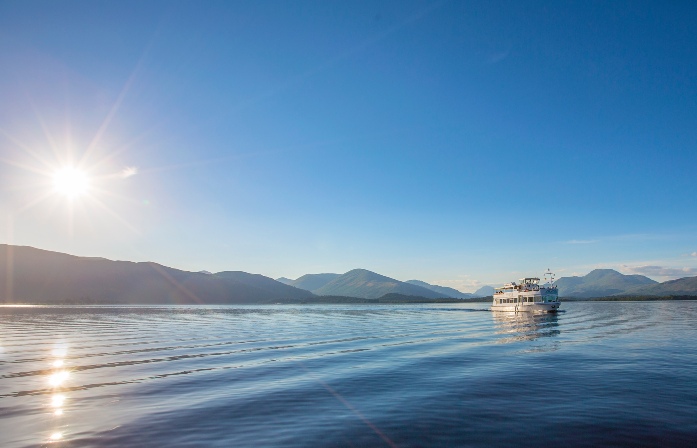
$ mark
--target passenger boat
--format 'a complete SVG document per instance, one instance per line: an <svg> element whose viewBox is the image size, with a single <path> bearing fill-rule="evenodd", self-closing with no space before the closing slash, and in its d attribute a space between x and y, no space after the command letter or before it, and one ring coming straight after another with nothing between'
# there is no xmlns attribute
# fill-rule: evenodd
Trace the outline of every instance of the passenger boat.
<svg viewBox="0 0 697 448"><path fill-rule="evenodd" d="M532 277L520 279L518 283L514 282L507 283L502 287L496 288L493 296L492 311L531 312L554 312L558 311L560 304L558 297L558 289L554 282L554 274L549 271L544 274L549 277L544 285L540 285L540 278Z"/></svg>

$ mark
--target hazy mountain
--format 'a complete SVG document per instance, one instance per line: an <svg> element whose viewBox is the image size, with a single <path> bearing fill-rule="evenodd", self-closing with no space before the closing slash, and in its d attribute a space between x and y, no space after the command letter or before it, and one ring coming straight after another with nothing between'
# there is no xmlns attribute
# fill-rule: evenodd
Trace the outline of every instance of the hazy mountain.
<svg viewBox="0 0 697 448"><path fill-rule="evenodd" d="M298 299L314 296L310 292L286 285L263 276L236 272L223 272L216 274L206 274L179 270L149 262L140 263L74 256L30 247L0 245L0 303L60 303L83 302L108 303L191 304L267 303L288 299Z"/></svg>
<svg viewBox="0 0 697 448"><path fill-rule="evenodd" d="M241 271L223 271L212 275L217 278L227 281L231 281L240 284L248 285L267 292L270 297L283 298L298 298L311 297L308 291L284 284L273 279L259 274L252 274Z"/></svg>
<svg viewBox="0 0 697 448"><path fill-rule="evenodd" d="M312 291L317 290L321 288L333 280L339 277L341 274L329 273L321 273L319 274L307 274L300 277L292 282L291 285L305 290Z"/></svg>
<svg viewBox="0 0 697 448"><path fill-rule="evenodd" d="M626 295L653 295L658 296L681 295L697 295L697 277L687 277L656 284L643 286L627 291Z"/></svg>
<svg viewBox="0 0 697 448"><path fill-rule="evenodd" d="M387 294L393 293L430 298L443 298L444 295L423 287L403 282L363 269L355 269L337 277L319 289L313 290L316 295L348 296L373 299L381 297Z"/></svg>
<svg viewBox="0 0 697 448"><path fill-rule="evenodd" d="M483 297L492 296L494 293L494 287L486 285L487 286L483 286L476 291L471 295L474 297Z"/></svg>
<svg viewBox="0 0 697 448"><path fill-rule="evenodd" d="M443 294L443 297L462 298L470 298L474 296L468 293L464 293L457 290L453 288L430 284L426 282L418 280L409 280L405 282L407 283L423 287L429 289L438 293Z"/></svg>
<svg viewBox="0 0 697 448"><path fill-rule="evenodd" d="M559 293L560 297L571 297L580 298L601 297L627 293L629 291L642 286L646 286L659 283L649 278L641 275L624 275L612 269L595 269L585 276L579 277L577 276L560 278L555 282L559 289Z"/></svg>
<svg viewBox="0 0 697 448"><path fill-rule="evenodd" d="M294 280L283 277L279 277L281 278L277 278L276 281L280 282L287 285L293 285L291 284L295 281Z"/></svg>

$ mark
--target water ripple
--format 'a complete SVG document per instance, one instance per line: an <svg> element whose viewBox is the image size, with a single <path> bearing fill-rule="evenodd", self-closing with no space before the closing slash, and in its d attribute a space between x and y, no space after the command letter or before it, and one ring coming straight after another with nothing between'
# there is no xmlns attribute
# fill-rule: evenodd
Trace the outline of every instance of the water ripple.
<svg viewBox="0 0 697 448"><path fill-rule="evenodd" d="M73 447L108 446L416 446L567 445L571 447L605 445L686 446L697 438L697 349L692 342L697 334L697 302L663 303L564 303L564 312L550 315L495 313L480 304L444 305L340 305L216 307L0 307L0 420L3 446L12 448L57 443Z"/></svg>

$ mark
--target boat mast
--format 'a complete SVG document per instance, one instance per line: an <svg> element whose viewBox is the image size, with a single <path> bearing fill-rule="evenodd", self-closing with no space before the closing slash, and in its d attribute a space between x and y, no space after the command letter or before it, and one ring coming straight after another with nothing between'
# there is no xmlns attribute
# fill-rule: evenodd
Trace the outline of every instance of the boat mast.
<svg viewBox="0 0 697 448"><path fill-rule="evenodd" d="M548 268L547 272L544 273L544 276L545 282L549 282L551 286L553 286L555 279L555 274L551 272L552 271Z"/></svg>

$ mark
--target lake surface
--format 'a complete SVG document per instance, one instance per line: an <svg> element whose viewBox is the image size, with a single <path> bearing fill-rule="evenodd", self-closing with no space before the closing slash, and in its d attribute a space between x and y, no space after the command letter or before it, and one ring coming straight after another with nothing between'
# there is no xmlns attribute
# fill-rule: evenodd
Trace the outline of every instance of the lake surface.
<svg viewBox="0 0 697 448"><path fill-rule="evenodd" d="M4 447L171 446L363 447L368 446L697 446L697 301L676 302L597 302L563 303L564 313L530 316L490 312L488 304L251 306L207 307L0 307L0 445Z"/></svg>

